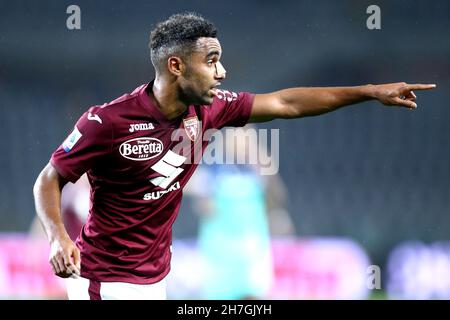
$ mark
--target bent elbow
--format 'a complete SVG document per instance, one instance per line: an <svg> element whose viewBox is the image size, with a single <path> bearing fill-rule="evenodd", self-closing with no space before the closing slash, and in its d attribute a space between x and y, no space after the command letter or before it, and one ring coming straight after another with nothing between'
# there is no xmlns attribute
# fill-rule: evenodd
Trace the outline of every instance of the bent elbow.
<svg viewBox="0 0 450 320"><path fill-rule="evenodd" d="M37 198L39 194L43 184L43 176L42 178L43 172L41 172L36 179L33 186L33 194L35 199Z"/></svg>
<svg viewBox="0 0 450 320"><path fill-rule="evenodd" d="M59 178L59 176L56 171L50 163L49 162L42 170L39 174L33 186L33 192L35 199L40 194L41 194L44 189L47 189L53 187L53 185L58 186L62 185L61 184ZM59 188L62 189L62 186Z"/></svg>

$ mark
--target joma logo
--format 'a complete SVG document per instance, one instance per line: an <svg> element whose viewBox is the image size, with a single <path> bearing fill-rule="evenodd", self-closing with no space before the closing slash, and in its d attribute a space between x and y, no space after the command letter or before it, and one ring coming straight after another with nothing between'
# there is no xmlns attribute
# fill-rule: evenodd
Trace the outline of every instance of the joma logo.
<svg viewBox="0 0 450 320"><path fill-rule="evenodd" d="M146 130L153 130L154 128L154 127L153 123L140 123L138 124L130 124L129 132L143 131Z"/></svg>

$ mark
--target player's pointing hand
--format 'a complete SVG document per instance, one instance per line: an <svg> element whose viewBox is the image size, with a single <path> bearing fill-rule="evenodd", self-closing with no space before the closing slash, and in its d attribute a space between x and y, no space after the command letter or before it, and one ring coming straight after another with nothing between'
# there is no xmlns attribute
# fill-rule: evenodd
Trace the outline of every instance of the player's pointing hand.
<svg viewBox="0 0 450 320"><path fill-rule="evenodd" d="M404 82L400 82L398 83L394 83L377 85L373 86L374 88L374 97L378 100L385 105L392 106L397 106L406 107L412 109L418 108L415 102L417 97L412 90L427 90L435 88L437 86L434 84L408 84Z"/></svg>

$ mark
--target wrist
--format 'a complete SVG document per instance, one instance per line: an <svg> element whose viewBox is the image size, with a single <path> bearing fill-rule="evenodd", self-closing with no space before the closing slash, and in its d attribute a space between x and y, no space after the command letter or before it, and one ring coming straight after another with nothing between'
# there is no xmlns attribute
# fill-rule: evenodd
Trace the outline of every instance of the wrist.
<svg viewBox="0 0 450 320"><path fill-rule="evenodd" d="M57 242L62 242L67 240L68 238L70 241L70 238L65 229L64 226L56 226L48 235L48 239L50 244Z"/></svg>
<svg viewBox="0 0 450 320"><path fill-rule="evenodd" d="M377 85L369 84L362 86L363 94L366 98L371 99L377 99L378 94Z"/></svg>

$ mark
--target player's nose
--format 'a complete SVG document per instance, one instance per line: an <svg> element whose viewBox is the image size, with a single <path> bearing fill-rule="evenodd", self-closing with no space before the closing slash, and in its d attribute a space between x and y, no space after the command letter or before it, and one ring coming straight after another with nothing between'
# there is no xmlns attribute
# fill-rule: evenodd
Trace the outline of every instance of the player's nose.
<svg viewBox="0 0 450 320"><path fill-rule="evenodd" d="M226 75L226 71L224 67L223 66L219 60L215 65L216 69L215 76L216 79L225 79Z"/></svg>

